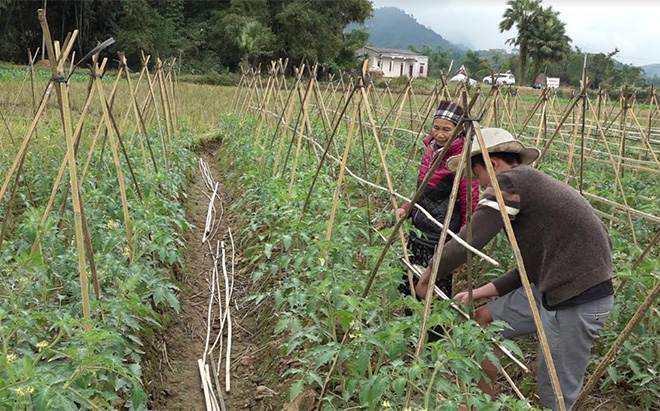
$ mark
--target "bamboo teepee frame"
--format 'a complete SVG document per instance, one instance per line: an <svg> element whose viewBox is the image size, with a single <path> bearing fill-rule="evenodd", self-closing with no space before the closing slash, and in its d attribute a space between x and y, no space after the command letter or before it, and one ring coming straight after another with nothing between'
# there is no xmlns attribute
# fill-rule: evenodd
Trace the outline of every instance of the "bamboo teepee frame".
<svg viewBox="0 0 660 411"><path fill-rule="evenodd" d="M132 170L132 162L122 136L130 111L116 119L112 104L118 101L128 102L125 106L133 112L140 145L144 148L145 169L151 168L158 174L158 168L151 148L149 132L152 123L144 118L146 110L152 110L158 113L159 107L167 108L171 104L169 124L176 133L177 122L176 117L174 60L167 68L167 72L161 67L157 69L157 78L162 82L167 82L170 92L163 92L160 99L156 99L149 81L150 93L146 94L143 105L138 105L138 95L141 99L140 79L134 88L124 55L120 54L120 69L113 84L109 99L105 97L102 80L107 61L98 62L98 53L92 57L90 81L84 103L76 118L69 90L69 79L72 74L75 55L73 50L78 32L74 31L68 35L62 45L51 38L44 10L38 10L38 16L44 35L52 76L47 83L40 102L33 106L33 117L22 142L14 142L14 159L6 174L0 187L0 205L5 201L5 194L9 193L5 207L6 212L0 237L0 250L7 233L7 222L15 199L18 182L24 172L24 166L39 123L47 109L47 105L52 89L56 90L58 110L66 146L66 154L63 158L50 195L36 233L31 252L38 252L44 228L58 194L63 198L63 212L67 206L67 193L71 192L74 225L73 240L76 246L84 325L86 331L92 327L88 277L90 274L96 299L101 299L102 290L100 286L87 216L85 209L82 186L95 150L98 137L103 133L109 141L119 184L126 230L126 246L129 250L129 265L132 258L132 230L130 224L129 200L124 182L123 169L129 167L136 197L142 198L137 175ZM80 144L88 137L84 130L84 125L91 122L91 112L96 104L103 113L91 143ZM37 86L33 66L37 53L29 53L28 66L33 96ZM90 147L84 168L78 165L77 158L81 147ZM122 76L126 78L128 95L120 96L118 84ZM149 79L149 72L146 58L140 78L146 75ZM5 129L10 133L13 118L8 117ZM163 159L167 159L167 147L162 143ZM69 172L69 179L62 185L67 168ZM146 158L147 147L151 162ZM12 179L15 184L9 189ZM121 118L122 127L118 127Z"/></svg>

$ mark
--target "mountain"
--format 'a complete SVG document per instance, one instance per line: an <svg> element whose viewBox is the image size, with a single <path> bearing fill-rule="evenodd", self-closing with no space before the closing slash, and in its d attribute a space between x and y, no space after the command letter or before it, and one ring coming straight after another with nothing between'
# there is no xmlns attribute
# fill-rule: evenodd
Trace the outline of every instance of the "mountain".
<svg viewBox="0 0 660 411"><path fill-rule="evenodd" d="M414 17L395 7L384 7L375 9L372 17L365 21L365 25L361 26L354 24L350 25L345 29L348 31L360 27L366 28L369 33L369 43L377 47L408 49L408 45L412 45L419 49L426 45L434 49L441 47L445 50L452 50L456 52L463 52L467 50L465 46L452 43L442 37L431 29L418 23Z"/></svg>
<svg viewBox="0 0 660 411"><path fill-rule="evenodd" d="M660 77L660 64L651 64L642 66L641 67L644 71L644 77L647 78Z"/></svg>

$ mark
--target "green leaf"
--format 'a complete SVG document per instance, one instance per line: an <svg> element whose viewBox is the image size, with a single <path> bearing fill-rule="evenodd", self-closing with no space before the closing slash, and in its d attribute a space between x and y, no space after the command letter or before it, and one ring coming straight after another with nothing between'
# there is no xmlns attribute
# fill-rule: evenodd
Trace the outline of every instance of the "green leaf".
<svg viewBox="0 0 660 411"><path fill-rule="evenodd" d="M282 237L282 241L284 246L284 250L287 251L288 251L291 246L292 242L292 237L289 235L283 235Z"/></svg>
<svg viewBox="0 0 660 411"><path fill-rule="evenodd" d="M402 396L405 389L407 383L407 379L403 377L400 377L395 381L394 385L394 389L396 393L398 396Z"/></svg>
<svg viewBox="0 0 660 411"><path fill-rule="evenodd" d="M135 379L139 380L141 376L141 366L138 364L132 364L128 367Z"/></svg>
<svg viewBox="0 0 660 411"><path fill-rule="evenodd" d="M334 349L326 349L320 354L315 363L315 366L318 367L328 363L333 360L336 353Z"/></svg>
<svg viewBox="0 0 660 411"><path fill-rule="evenodd" d="M361 375L365 375L369 365L371 358L371 352L368 347L362 346L359 350L357 361L357 366L358 370Z"/></svg>
<svg viewBox="0 0 660 411"><path fill-rule="evenodd" d="M270 243L267 243L265 246L264 250L264 254L268 260L269 259L270 259L272 255L272 250L274 245Z"/></svg>
<svg viewBox="0 0 660 411"><path fill-rule="evenodd" d="M301 393L303 389L304 385L304 379L303 381L302 379L295 382L291 385L289 396L289 401L291 402L295 400Z"/></svg>
<svg viewBox="0 0 660 411"><path fill-rule="evenodd" d="M138 383L134 383L132 387L131 394L132 409L139 409L141 404L143 403L145 396L144 390L142 388Z"/></svg>
<svg viewBox="0 0 660 411"><path fill-rule="evenodd" d="M409 378L410 380L414 380L415 378L421 374L422 370L421 366L418 363L410 368L408 372Z"/></svg>
<svg viewBox="0 0 660 411"><path fill-rule="evenodd" d="M310 382L312 381L317 383L320 386L318 387L323 387L323 381L320 376L316 373L312 371L311 371L307 374L306 379L309 383Z"/></svg>
<svg viewBox="0 0 660 411"><path fill-rule="evenodd" d="M170 306L174 309L177 314L180 313L180 307L178 299L176 295L172 292L165 293L165 297Z"/></svg>
<svg viewBox="0 0 660 411"><path fill-rule="evenodd" d="M351 323L355 320L356 316L357 315L353 312L346 310L340 310L335 313L336 316L339 320L339 322L343 330L345 331L349 329Z"/></svg>

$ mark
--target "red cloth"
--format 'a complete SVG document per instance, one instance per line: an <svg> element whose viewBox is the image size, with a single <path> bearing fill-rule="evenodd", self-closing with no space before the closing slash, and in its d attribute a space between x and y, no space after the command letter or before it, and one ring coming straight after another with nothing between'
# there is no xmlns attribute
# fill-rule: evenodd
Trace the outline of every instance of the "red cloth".
<svg viewBox="0 0 660 411"><path fill-rule="evenodd" d="M451 145L447 154L431 178L428 184L430 187L434 187L447 176L452 173L447 167L447 161L450 157L462 154L464 142L464 138L461 137L456 139ZM432 165L436 155L440 153L442 149L434 150L432 145L433 137L429 134L423 141L426 146L426 149L423 155L418 176L418 181L421 182L425 177L428 171ZM460 182L458 196L460 207L461 227L465 226L467 213L467 179L463 177ZM476 210L479 199L479 187L477 179L472 179L472 211ZM410 203L403 204L404 210L409 207Z"/></svg>

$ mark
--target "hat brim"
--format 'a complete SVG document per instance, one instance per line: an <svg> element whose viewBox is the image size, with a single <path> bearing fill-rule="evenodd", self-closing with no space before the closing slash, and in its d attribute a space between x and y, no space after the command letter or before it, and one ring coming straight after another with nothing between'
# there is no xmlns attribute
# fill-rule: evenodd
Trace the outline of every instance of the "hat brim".
<svg viewBox="0 0 660 411"><path fill-rule="evenodd" d="M499 153L503 152L516 153L520 154L521 160L523 164L530 164L537 160L541 153L538 148L526 147L521 143L517 141L508 141L493 146L488 149L488 153ZM455 173L460 163L462 154L450 157L447 161L447 166L449 170ZM482 149L472 150L470 155L473 157L482 153Z"/></svg>

